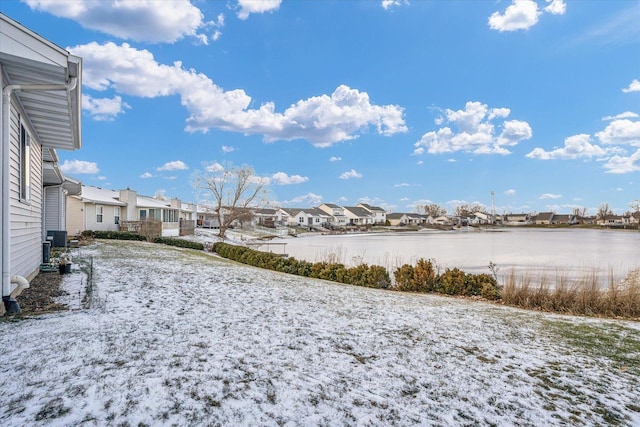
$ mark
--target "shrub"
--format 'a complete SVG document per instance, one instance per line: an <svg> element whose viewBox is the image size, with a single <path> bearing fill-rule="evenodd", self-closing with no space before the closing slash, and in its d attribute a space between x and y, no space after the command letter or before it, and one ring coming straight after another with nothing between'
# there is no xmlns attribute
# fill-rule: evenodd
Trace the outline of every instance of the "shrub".
<svg viewBox="0 0 640 427"><path fill-rule="evenodd" d="M293 258L284 258L279 255L267 252L257 251L246 247L227 244L222 242L218 242L213 245L213 250L221 256L232 260L262 268L308 277L316 278L350 284L378 288L388 288L391 283L388 272L382 266L369 266L365 264L348 269L344 264L323 262L312 263L305 261L300 261Z"/></svg>
<svg viewBox="0 0 640 427"><path fill-rule="evenodd" d="M82 236L86 238L93 237L91 238L104 239L131 240L140 241L146 241L146 237L132 232L110 231L95 231L87 230L82 232Z"/></svg>
<svg viewBox="0 0 640 427"><path fill-rule="evenodd" d="M439 276L437 282L435 291L449 295L464 295L466 284L466 274L461 270L457 268L452 268L454 269L447 268L444 273Z"/></svg>
<svg viewBox="0 0 640 427"><path fill-rule="evenodd" d="M414 280L414 267L408 264L405 264L397 268L394 272L395 285L395 289L402 291L415 291Z"/></svg>
<svg viewBox="0 0 640 427"><path fill-rule="evenodd" d="M157 237L153 239L154 244L155 243L163 244L171 246L200 250L204 250L204 246L202 243L196 242L191 241L183 239L171 238Z"/></svg>

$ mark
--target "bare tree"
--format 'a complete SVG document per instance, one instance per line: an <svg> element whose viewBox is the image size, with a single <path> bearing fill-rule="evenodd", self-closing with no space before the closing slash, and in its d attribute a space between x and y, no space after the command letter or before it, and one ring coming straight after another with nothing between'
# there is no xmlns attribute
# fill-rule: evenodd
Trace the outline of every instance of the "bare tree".
<svg viewBox="0 0 640 427"><path fill-rule="evenodd" d="M485 207L477 203L471 204L464 203L459 205L455 206L454 211L455 215L459 217L463 217L468 216L477 212L483 212L485 209Z"/></svg>
<svg viewBox="0 0 640 427"><path fill-rule="evenodd" d="M204 171L195 173L193 187L205 198L211 197L215 214L219 224L219 237L224 238L227 231L235 221L244 221L250 214L251 208L256 208L266 203L266 188L268 184L267 179L256 176L252 167L245 165L235 168L231 164L224 166L218 163L213 163L205 167Z"/></svg>
<svg viewBox="0 0 640 427"><path fill-rule="evenodd" d="M640 212L640 199L636 200L635 200L629 203L629 207L631 208L633 212Z"/></svg>
<svg viewBox="0 0 640 427"><path fill-rule="evenodd" d="M435 203L430 203L432 204L428 204L423 207L423 211L425 215L429 215L434 218L438 218L437 217L446 215L447 211L446 208L443 207Z"/></svg>
<svg viewBox="0 0 640 427"><path fill-rule="evenodd" d="M613 215L613 213L608 203L604 203L599 206L597 214L598 218L604 223L606 223L607 218Z"/></svg>
<svg viewBox="0 0 640 427"><path fill-rule="evenodd" d="M588 212L588 208L584 207L575 207L573 210L573 215L574 215L581 218L587 217L586 216Z"/></svg>

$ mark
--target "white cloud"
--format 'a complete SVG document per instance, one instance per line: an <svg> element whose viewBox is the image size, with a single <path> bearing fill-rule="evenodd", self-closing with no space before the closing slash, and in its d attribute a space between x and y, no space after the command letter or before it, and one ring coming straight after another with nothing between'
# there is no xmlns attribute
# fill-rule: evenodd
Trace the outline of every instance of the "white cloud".
<svg viewBox="0 0 640 427"><path fill-rule="evenodd" d="M409 4L408 0L383 0L381 1L381 5L385 10L389 10L393 7L399 7L403 5L407 5Z"/></svg>
<svg viewBox="0 0 640 427"><path fill-rule="evenodd" d="M606 148L592 143L590 135L584 134L576 135L566 138L564 147L548 151L541 148L536 148L525 157L544 160L557 159L597 158L604 162L603 167L607 173L616 174L622 174L640 171L640 149L629 155L627 151L629 147L640 147L640 121L629 120L639 116L634 112L625 112L614 116L607 116L602 119L611 121L604 130L596 133L595 136Z"/></svg>
<svg viewBox="0 0 640 427"><path fill-rule="evenodd" d="M207 172L214 173L221 172L225 170L225 167L219 163L217 161L206 166L205 169Z"/></svg>
<svg viewBox="0 0 640 427"><path fill-rule="evenodd" d="M118 115L124 113L125 109L130 109L131 107L125 102L123 102L121 96L115 96L112 98L92 98L90 95L82 94L82 109L86 111L97 121L111 121Z"/></svg>
<svg viewBox="0 0 640 427"><path fill-rule="evenodd" d="M330 157L329 161L332 162L341 161L342 159L341 157L333 156L331 157Z"/></svg>
<svg viewBox="0 0 640 427"><path fill-rule="evenodd" d="M98 163L78 160L65 160L60 168L63 173L70 174L94 174L99 172L97 164Z"/></svg>
<svg viewBox="0 0 640 427"><path fill-rule="evenodd" d="M511 152L504 147L517 145L521 141L531 138L532 134L531 128L527 122L516 120L512 120L495 123L491 122L505 118L510 114L510 110L506 108L495 108L489 109L486 104L471 101L466 103L464 110L457 110L445 109L443 123L447 122L454 127L455 131L447 126L443 127L436 131L432 131L423 135L420 141L415 143L414 155L421 155L425 149L432 154L461 151L476 154L498 154L505 155ZM496 125L502 128L500 134L496 136Z"/></svg>
<svg viewBox="0 0 640 427"><path fill-rule="evenodd" d="M401 183L399 184L395 184L394 187L396 188L403 187L407 187L411 186L407 183Z"/></svg>
<svg viewBox="0 0 640 427"><path fill-rule="evenodd" d="M622 174L640 171L640 148L636 152L629 156L625 156L615 155L611 157L603 167L607 169L606 173L617 174Z"/></svg>
<svg viewBox="0 0 640 427"><path fill-rule="evenodd" d="M601 119L604 121L608 121L620 119L632 118L636 118L640 117L638 114L630 111L628 111L619 114L615 116L606 116Z"/></svg>
<svg viewBox="0 0 640 427"><path fill-rule="evenodd" d="M545 11L555 15L561 15L565 13L566 11L566 5L563 0L546 0L547 3L549 3L544 9Z"/></svg>
<svg viewBox="0 0 640 427"><path fill-rule="evenodd" d="M251 14L270 12L279 9L282 0L238 0L238 5L241 7L237 15L239 19L246 20L249 16Z"/></svg>
<svg viewBox="0 0 640 427"><path fill-rule="evenodd" d="M206 41L206 36L197 32L205 26L203 13L188 0L164 0L160 1L150 0L78 0L74 1L54 0L25 0L32 9L50 13L56 16L75 20L84 27L95 30L126 40L142 41L156 43L165 42L172 43L185 37L194 37L201 42Z"/></svg>
<svg viewBox="0 0 640 427"><path fill-rule="evenodd" d="M547 5L540 10L538 2L531 0L513 0L511 5L507 7L503 14L496 12L491 15L488 20L488 24L490 28L501 32L508 31L526 30L538 23L540 16L544 13L549 13L555 15L563 15L566 11L566 5L563 0L546 0Z"/></svg>
<svg viewBox="0 0 640 427"><path fill-rule="evenodd" d="M141 175L140 174L140 178L145 179L151 178L154 176L151 173L147 172L146 172Z"/></svg>
<svg viewBox="0 0 640 427"><path fill-rule="evenodd" d="M183 162L179 160L175 161L168 162L163 165L163 166L157 168L158 171L170 171L181 170L185 170L189 169L187 165Z"/></svg>
<svg viewBox="0 0 640 427"><path fill-rule="evenodd" d="M341 85L330 95L321 95L298 101L281 113L276 112L274 103L268 102L255 109L249 109L252 99L241 89L226 91L219 87L207 76L192 69L186 70L179 61L171 65L159 64L149 51L135 49L125 43L120 46L110 42L102 45L93 42L88 44L69 48L73 53L83 58L83 84L88 88L100 91L111 89L126 95L149 98L177 95L189 113L186 130L190 132L200 131L206 133L212 128L246 134L262 134L266 141L306 139L317 147L326 147L338 142L357 138L359 132L366 131L373 127L379 135L391 135L407 131L402 108L396 105L373 105L367 93Z"/></svg>
<svg viewBox="0 0 640 427"><path fill-rule="evenodd" d="M488 22L491 29L497 30L502 32L505 31L526 30L537 23L540 14L537 3L532 0L515 0L505 11L503 15L498 12L493 13L489 18Z"/></svg>
<svg viewBox="0 0 640 427"><path fill-rule="evenodd" d="M283 185L298 184L308 181L309 178L298 175L294 175L290 176L283 172L278 172L272 175L271 180L275 183L279 185Z"/></svg>
<svg viewBox="0 0 640 427"><path fill-rule="evenodd" d="M504 194L507 196L512 196L516 194L516 190L514 189L509 189L505 191L504 190Z"/></svg>
<svg viewBox="0 0 640 427"><path fill-rule="evenodd" d="M639 92L640 90L640 82L638 79L634 79L629 85L627 88L623 88L622 91L626 93L631 92Z"/></svg>
<svg viewBox="0 0 640 427"><path fill-rule="evenodd" d="M339 178L342 179L362 178L362 174L359 173L353 169L349 170L351 171L347 171L341 174Z"/></svg>
<svg viewBox="0 0 640 427"><path fill-rule="evenodd" d="M230 153L235 151L235 148L232 146L230 146L222 145L221 150L224 153Z"/></svg>
<svg viewBox="0 0 640 427"><path fill-rule="evenodd" d="M621 119L613 121L602 131L595 134L603 144L628 145L640 147L640 121L632 121L628 119Z"/></svg>
<svg viewBox="0 0 640 427"><path fill-rule="evenodd" d="M565 140L564 146L560 148L556 148L551 151L546 151L541 148L536 148L525 156L529 158L545 160L556 159L569 159L586 158L601 157L607 154L607 150L604 149L597 145L591 144L591 137L587 134L579 134L568 137Z"/></svg>
<svg viewBox="0 0 640 427"><path fill-rule="evenodd" d="M540 196L539 199L557 199L562 198L562 195L549 193L545 193Z"/></svg>
<svg viewBox="0 0 640 427"><path fill-rule="evenodd" d="M290 206L294 205L313 206L317 206L323 203L323 199L322 196L315 194L310 192L310 193L296 197L293 199L288 201L284 201L283 204Z"/></svg>

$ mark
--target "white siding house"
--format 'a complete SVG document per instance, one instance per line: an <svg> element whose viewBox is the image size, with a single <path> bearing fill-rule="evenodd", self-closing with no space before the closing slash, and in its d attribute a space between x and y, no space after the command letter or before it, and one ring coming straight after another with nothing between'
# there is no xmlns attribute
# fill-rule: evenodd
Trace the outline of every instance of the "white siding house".
<svg viewBox="0 0 640 427"><path fill-rule="evenodd" d="M120 201L120 193L116 191L90 186L82 186L80 195L68 196L68 211L66 228L71 235L77 235L86 230L101 231L118 231L119 227L120 221L127 220L127 204Z"/></svg>
<svg viewBox="0 0 640 427"><path fill-rule="evenodd" d="M128 189L118 191L89 186L82 186L81 194L68 197L67 228L71 234L79 234L84 230L103 231L124 231L120 229L121 221L136 221L148 219L159 219L162 223L162 237L179 237L181 215L195 216L196 215L188 210L183 210L183 205L179 199L164 200L138 195L136 191Z"/></svg>
<svg viewBox="0 0 640 427"><path fill-rule="evenodd" d="M51 202L50 209L62 209L62 204L54 189L44 190L45 186L62 185L63 181L56 162L55 149L74 150L81 148L81 78L82 60L23 26L0 12L0 81L2 88L1 108L2 112L0 121L2 161L0 169L2 184L2 208L0 214L2 281L3 310L7 307L13 309L15 305L11 295L16 280L31 280L38 272L42 257L43 239L45 235L44 219L46 201ZM51 220L56 221L56 215L49 211ZM52 176L60 179L49 182ZM65 191L64 186L57 191Z"/></svg>

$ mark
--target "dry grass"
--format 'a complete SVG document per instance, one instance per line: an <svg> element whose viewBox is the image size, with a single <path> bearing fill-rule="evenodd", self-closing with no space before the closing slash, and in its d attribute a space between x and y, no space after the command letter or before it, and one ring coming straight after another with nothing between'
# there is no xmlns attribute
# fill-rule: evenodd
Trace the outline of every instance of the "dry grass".
<svg viewBox="0 0 640 427"><path fill-rule="evenodd" d="M593 272L573 280L566 274L557 273L553 279L544 274L537 278L530 275L518 276L513 271L505 277L505 281L502 293L502 298L505 304L523 308L576 315L636 319L640 319L640 270L631 271L621 282L616 282L613 273L609 273L607 283L603 283L597 274Z"/></svg>

